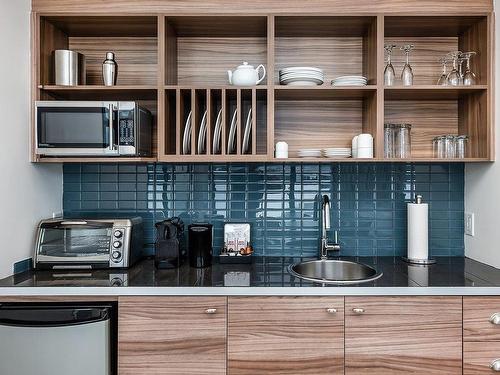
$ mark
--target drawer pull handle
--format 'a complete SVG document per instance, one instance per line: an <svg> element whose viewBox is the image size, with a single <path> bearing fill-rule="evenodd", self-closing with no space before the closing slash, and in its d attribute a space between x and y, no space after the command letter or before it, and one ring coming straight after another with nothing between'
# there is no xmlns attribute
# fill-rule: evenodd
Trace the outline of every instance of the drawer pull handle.
<svg viewBox="0 0 500 375"><path fill-rule="evenodd" d="M496 359L492 361L489 366L490 368L491 369L496 372L500 372L500 359Z"/></svg>
<svg viewBox="0 0 500 375"><path fill-rule="evenodd" d="M497 312L497 313L492 314L489 320L490 322L491 323L495 325L500 325L500 313Z"/></svg>
<svg viewBox="0 0 500 375"><path fill-rule="evenodd" d="M216 308L209 308L205 310L205 313L208 314L214 314L218 311L217 310Z"/></svg>
<svg viewBox="0 0 500 375"><path fill-rule="evenodd" d="M364 313L366 311L362 308L353 308L352 311L354 314L358 314L359 315Z"/></svg>
<svg viewBox="0 0 500 375"><path fill-rule="evenodd" d="M337 309L335 308L328 308L327 307L326 312L330 314L335 314L337 313Z"/></svg>

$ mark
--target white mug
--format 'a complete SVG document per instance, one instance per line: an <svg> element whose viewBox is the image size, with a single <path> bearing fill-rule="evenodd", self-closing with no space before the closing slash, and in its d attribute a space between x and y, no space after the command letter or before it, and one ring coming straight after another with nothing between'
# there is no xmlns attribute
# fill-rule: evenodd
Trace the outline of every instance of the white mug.
<svg viewBox="0 0 500 375"><path fill-rule="evenodd" d="M288 158L288 145L286 142L280 141L281 142L277 142L275 148L275 157L277 158L284 159Z"/></svg>

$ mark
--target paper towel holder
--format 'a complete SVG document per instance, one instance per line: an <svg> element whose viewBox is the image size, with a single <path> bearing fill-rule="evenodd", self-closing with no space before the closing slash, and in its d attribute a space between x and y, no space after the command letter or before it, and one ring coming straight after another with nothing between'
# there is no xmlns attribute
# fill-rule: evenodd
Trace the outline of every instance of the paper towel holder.
<svg viewBox="0 0 500 375"><path fill-rule="evenodd" d="M433 264L437 263L436 262L436 260L432 258L428 257L427 259L415 259L406 257L402 257L403 261L415 265L425 266ZM421 204L423 203L421 195L416 195L415 199L414 204Z"/></svg>

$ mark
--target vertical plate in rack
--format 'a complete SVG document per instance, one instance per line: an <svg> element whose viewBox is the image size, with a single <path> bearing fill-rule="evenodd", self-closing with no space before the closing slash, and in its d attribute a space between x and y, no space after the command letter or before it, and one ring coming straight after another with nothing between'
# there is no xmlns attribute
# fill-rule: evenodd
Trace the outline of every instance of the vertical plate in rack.
<svg viewBox="0 0 500 375"><path fill-rule="evenodd" d="M191 149L191 123L192 111L190 111L186 121L184 129L183 142L183 154L186 155L190 153Z"/></svg>
<svg viewBox="0 0 500 375"><path fill-rule="evenodd" d="M243 145L242 153L244 154L248 153L249 149L249 144L251 132L252 124L252 109L250 108L247 116L244 134Z"/></svg>
<svg viewBox="0 0 500 375"><path fill-rule="evenodd" d="M221 108L218 113L214 129L213 138L213 153L216 154L220 153L221 142L222 120L222 108Z"/></svg>
<svg viewBox="0 0 500 375"><path fill-rule="evenodd" d="M236 132L237 118L237 114L238 110L236 108L235 110L232 117L227 146L227 152L228 154L236 152L235 151L235 144Z"/></svg>
<svg viewBox="0 0 500 375"><path fill-rule="evenodd" d="M201 121L198 138L197 154L203 154L205 151L205 144L207 129L207 111L205 111Z"/></svg>

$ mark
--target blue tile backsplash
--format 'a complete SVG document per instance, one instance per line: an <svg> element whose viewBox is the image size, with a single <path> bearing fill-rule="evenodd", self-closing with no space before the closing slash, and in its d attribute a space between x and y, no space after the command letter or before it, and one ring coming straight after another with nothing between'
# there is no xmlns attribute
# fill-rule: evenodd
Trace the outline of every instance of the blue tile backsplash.
<svg viewBox="0 0 500 375"><path fill-rule="evenodd" d="M320 194L329 194L332 202L332 230L338 229L342 255L361 256L397 256L406 254L406 203L414 199L416 193L421 194L430 205L430 250L432 256L464 256L464 165L460 163L426 164L384 163L284 164L156 164L64 164L64 214L69 217L105 215L121 216L138 215L144 217L146 230L145 243L151 253L154 240L154 222L173 216L180 216L186 225L193 222L211 222L214 226L214 248L217 253L223 244L223 222L250 222L252 226L252 243L257 255L270 256L316 256L318 252L319 224L317 208Z"/></svg>

